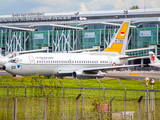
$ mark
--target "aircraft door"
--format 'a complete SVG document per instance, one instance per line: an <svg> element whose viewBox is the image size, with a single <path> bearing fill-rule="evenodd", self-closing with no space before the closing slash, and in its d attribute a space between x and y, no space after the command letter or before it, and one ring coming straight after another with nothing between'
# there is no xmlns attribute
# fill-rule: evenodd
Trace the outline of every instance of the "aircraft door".
<svg viewBox="0 0 160 120"><path fill-rule="evenodd" d="M111 56L108 56L108 63L111 64L112 64L112 60Z"/></svg>
<svg viewBox="0 0 160 120"><path fill-rule="evenodd" d="M28 57L30 62L30 66L31 68L35 67L35 60L33 56L31 55L29 56Z"/></svg>

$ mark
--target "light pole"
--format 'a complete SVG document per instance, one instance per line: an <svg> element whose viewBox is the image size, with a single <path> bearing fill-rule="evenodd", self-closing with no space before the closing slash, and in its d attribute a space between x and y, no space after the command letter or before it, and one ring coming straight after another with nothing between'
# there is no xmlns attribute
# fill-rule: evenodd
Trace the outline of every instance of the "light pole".
<svg viewBox="0 0 160 120"><path fill-rule="evenodd" d="M3 47L3 30L1 30L1 47Z"/></svg>
<svg viewBox="0 0 160 120"><path fill-rule="evenodd" d="M159 25L158 24L156 25L157 29L157 46L159 42L158 37L159 39Z"/></svg>
<svg viewBox="0 0 160 120"><path fill-rule="evenodd" d="M126 10L128 9L124 10L125 18L127 18L128 10Z"/></svg>
<svg viewBox="0 0 160 120"><path fill-rule="evenodd" d="M75 13L76 17L76 51L77 49L77 38L78 40L77 33L77 17L79 13L80 12L77 12Z"/></svg>

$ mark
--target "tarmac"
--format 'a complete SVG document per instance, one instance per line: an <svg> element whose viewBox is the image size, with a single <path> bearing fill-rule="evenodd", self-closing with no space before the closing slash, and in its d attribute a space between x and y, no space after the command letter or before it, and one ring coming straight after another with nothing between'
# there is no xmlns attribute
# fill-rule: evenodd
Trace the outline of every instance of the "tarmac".
<svg viewBox="0 0 160 120"><path fill-rule="evenodd" d="M157 79L155 80L160 80L160 71L107 71L106 75L105 75L104 79L115 79L120 78L118 79L133 80L139 80L137 79L143 80L147 77ZM132 75L129 73L138 73L138 75Z"/></svg>
<svg viewBox="0 0 160 120"><path fill-rule="evenodd" d="M107 72L104 78L100 78L103 79L118 79L116 78L127 80L139 80L137 79L143 80L147 77L157 79L155 80L160 80L160 71L152 71L154 70L150 71L118 71L114 70L112 71L107 71ZM0 72L2 76L4 72L5 73L7 73L7 72L3 70L4 71L0 71ZM132 75L129 73L138 73L138 75ZM73 79L73 77L66 77L69 79ZM6 75L8 74L4 74ZM8 75L10 75L9 73Z"/></svg>

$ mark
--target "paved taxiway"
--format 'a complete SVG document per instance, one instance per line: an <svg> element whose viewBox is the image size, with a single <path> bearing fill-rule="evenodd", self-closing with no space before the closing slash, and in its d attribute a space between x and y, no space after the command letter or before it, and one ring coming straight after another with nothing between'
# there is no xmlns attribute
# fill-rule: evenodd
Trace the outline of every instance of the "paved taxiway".
<svg viewBox="0 0 160 120"><path fill-rule="evenodd" d="M112 79L116 78L130 80L134 80L137 79L135 80L139 79L143 80L146 78L144 77L154 78L158 80L160 80L160 71L107 71L106 75L105 76L106 80L108 78L109 79L110 78L114 78ZM138 75L130 75L130 73L138 73Z"/></svg>
<svg viewBox="0 0 160 120"><path fill-rule="evenodd" d="M118 79L132 80L136 80L140 79L143 80L146 78L144 77L155 78L156 80L160 80L160 71L107 71L107 72L104 78L101 79L115 79L120 78ZM5 75L11 75L9 74L5 74L6 73L8 72L4 71L0 71L0 72L2 76L4 72L4 74ZM130 73L138 73L138 75L130 75ZM69 79L73 79L73 77L66 77Z"/></svg>

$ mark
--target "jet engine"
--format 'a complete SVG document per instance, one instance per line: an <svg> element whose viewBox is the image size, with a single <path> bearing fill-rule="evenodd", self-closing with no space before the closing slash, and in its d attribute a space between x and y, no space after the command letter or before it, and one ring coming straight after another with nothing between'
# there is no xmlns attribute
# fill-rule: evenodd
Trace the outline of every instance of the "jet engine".
<svg viewBox="0 0 160 120"><path fill-rule="evenodd" d="M94 71L89 72L81 71L74 71L72 75L74 78L84 78L82 79L87 78L94 78L98 77L99 78L103 78L104 77L106 73L99 71L94 72L96 71L92 72Z"/></svg>

